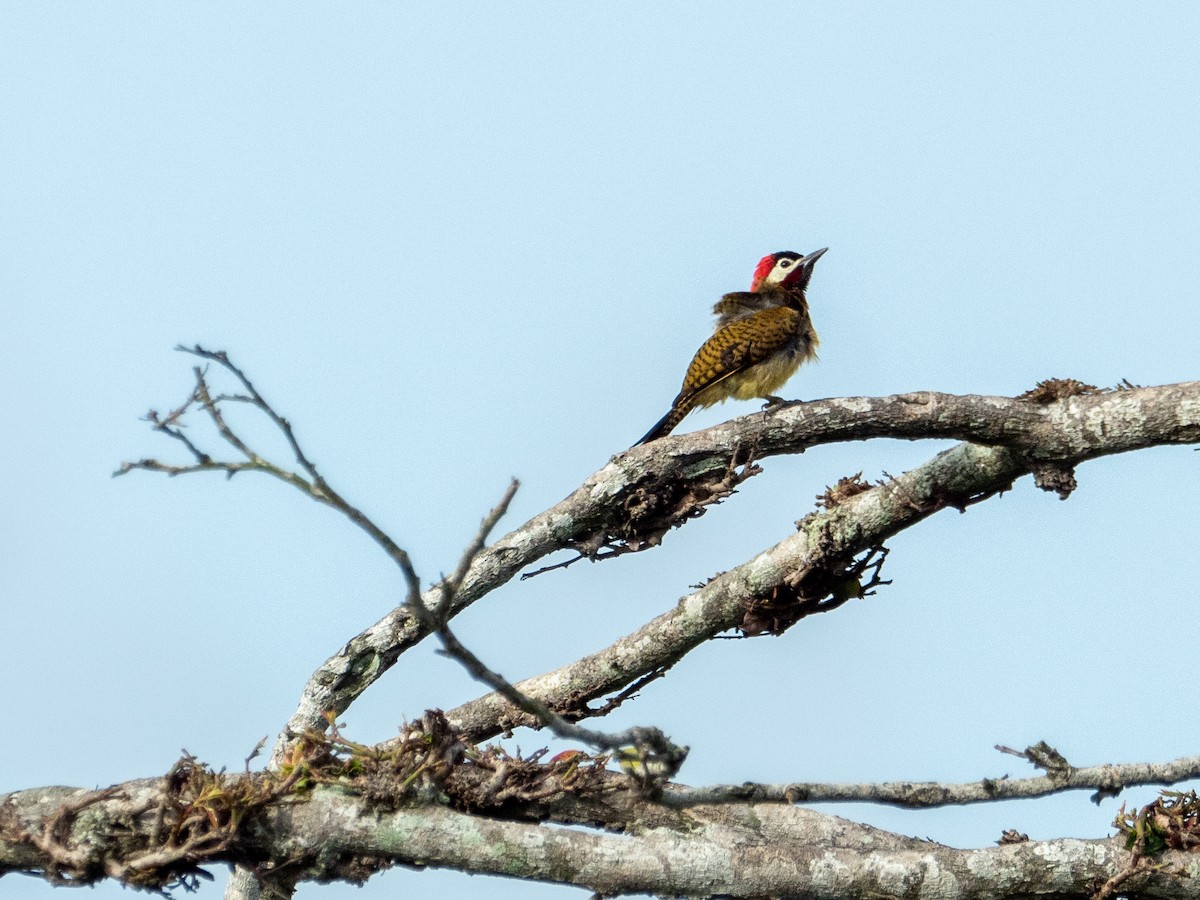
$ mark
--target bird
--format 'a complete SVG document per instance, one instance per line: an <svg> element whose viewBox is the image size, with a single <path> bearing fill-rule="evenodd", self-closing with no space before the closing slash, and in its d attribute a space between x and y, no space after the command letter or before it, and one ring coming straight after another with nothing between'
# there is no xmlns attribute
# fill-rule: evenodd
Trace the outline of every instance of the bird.
<svg viewBox="0 0 1200 900"><path fill-rule="evenodd" d="M681 389L667 413L634 446L638 446L668 435L692 409L705 408L728 399L765 398L772 404L784 402L774 395L804 362L815 359L819 338L811 322L806 295L814 264L829 248L822 248L806 255L788 250L765 255L758 263L748 292L726 293L712 308L717 318L714 334L699 348L688 367Z"/></svg>

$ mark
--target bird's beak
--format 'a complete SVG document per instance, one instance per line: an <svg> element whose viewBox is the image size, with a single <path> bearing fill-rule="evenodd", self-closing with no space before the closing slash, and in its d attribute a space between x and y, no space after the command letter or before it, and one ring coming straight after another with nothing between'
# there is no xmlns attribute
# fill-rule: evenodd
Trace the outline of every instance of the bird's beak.
<svg viewBox="0 0 1200 900"><path fill-rule="evenodd" d="M828 251L828 246L815 251L807 255L802 258L803 268L807 270L811 268L820 257Z"/></svg>

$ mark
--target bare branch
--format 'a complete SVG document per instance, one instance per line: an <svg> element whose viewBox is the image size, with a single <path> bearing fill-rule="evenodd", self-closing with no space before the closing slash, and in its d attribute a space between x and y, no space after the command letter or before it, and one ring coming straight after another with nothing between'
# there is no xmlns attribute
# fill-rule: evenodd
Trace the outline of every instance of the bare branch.
<svg viewBox="0 0 1200 900"><path fill-rule="evenodd" d="M739 459L749 471L752 459L800 451L819 444L876 437L929 438L956 437L1015 448L1007 455L1002 487L1021 474L1040 470L1042 483L1058 491L1067 482L1051 470L1065 470L1086 459L1154 445L1200 441L1200 382L1106 393L1071 395L1045 403L1027 399L949 395L926 392L879 398L847 398L781 406L690 435L672 436L618 455L568 497L475 555L451 601L450 617L550 553L572 547L602 559L613 545L642 550L659 542L666 529L686 521L728 487L731 469ZM319 725L328 711L343 711L425 633L405 607L399 607L354 638L314 672L283 735L296 735ZM377 541L404 570L411 600L416 580L404 553L365 517L327 487L314 496L306 480L270 472L318 499L338 507ZM689 648L678 643L659 660L630 673L631 680L672 663ZM180 474L222 467L173 467L146 460L125 466ZM626 686L590 684L585 696L601 696ZM435 608L444 595L436 585L421 599ZM259 395L242 375L250 402ZM961 507L987 493L955 499ZM1090 424L1103 419L1110 424L1102 433ZM925 501L940 509L943 499L931 496ZM540 700L539 693L518 685L522 692ZM481 729L492 733L499 715ZM274 416L287 429L286 419Z"/></svg>
<svg viewBox="0 0 1200 900"><path fill-rule="evenodd" d="M199 463L204 464L210 462L210 458L192 443L183 430L182 418L191 406L198 399L195 390L179 407L173 410L165 417L160 419L156 411L150 410L143 419L151 423L156 430L182 443ZM113 474L123 474L126 469Z"/></svg>
<svg viewBox="0 0 1200 900"><path fill-rule="evenodd" d="M621 750L631 744L643 762L655 764L644 766L643 770L658 779L668 778L676 773L686 757L687 749L676 746L656 727L634 727L614 735L583 728L569 722L544 703L523 694L501 675L490 669L472 652L463 645L447 624L455 594L475 558L481 551L491 530L507 510L519 483L514 479L498 505L485 517L476 536L463 555L453 575L439 585L441 596L434 611L429 611L419 596L410 601L409 611L424 630L435 632L443 645L442 653L456 660L475 678L501 694L509 702L529 715L562 739L579 741L602 750Z"/></svg>
<svg viewBox="0 0 1200 900"><path fill-rule="evenodd" d="M569 722L555 712L545 703L524 694L496 672L490 670L472 653L464 647L447 627L443 626L438 632L447 654L460 662L474 678L488 685L508 702L534 719L539 727L545 727L561 739L578 741L599 749L615 751L630 748L643 765L642 771L648 776L646 781L656 781L671 777L679 770L687 756L688 748L675 745L658 728L637 726L612 734L584 728Z"/></svg>
<svg viewBox="0 0 1200 900"><path fill-rule="evenodd" d="M844 498L832 509L805 517L798 533L681 600L677 607L602 651L557 670L516 684L521 693L546 701L569 695L581 705L620 689L638 677L675 662L694 647L728 629L746 624L746 597L759 604L782 587L830 570L942 508L962 509L1010 487L1015 479L1049 463L1052 453L1065 453L1054 465L1070 468L1083 460L1160 443L1200 441L1200 382L1075 396L1043 405L1031 401L924 394L885 398L818 401L751 416L697 434L662 439L657 462L665 469L682 462L700 468L709 448L748 431L773 448L790 438L792 448L854 433L863 437L890 427L893 436L907 436L919 426L928 434L949 428L989 433L1021 449L959 445L903 476ZM536 722L493 694L450 711L451 720L476 740ZM600 489L595 483L603 473L649 451L639 448L616 459L567 500L545 513L570 522L590 521L581 496L621 497L621 486ZM796 420L795 431L786 434L770 421L779 415ZM541 525L538 516L511 537ZM624 473L635 486L646 476ZM491 549L500 550L510 538L504 538Z"/></svg>
<svg viewBox="0 0 1200 900"><path fill-rule="evenodd" d="M833 609L880 583L876 552L888 537L946 507L961 509L1005 489L1023 473L1064 498L1076 487L1074 468L1081 461L1148 445L1200 441L1200 383L1104 394L1074 383L1053 383L1017 400L914 393L892 398L831 400L781 407L695 435L671 438L621 454L568 498L488 548L484 542L516 491L515 481L450 575L423 595L407 553L327 484L296 439L289 422L275 412L226 354L196 347L186 351L219 365L238 381L243 392L213 395L204 370L195 368L196 388L189 400L154 426L185 447L195 462L182 467L147 459L121 468L175 473L260 471L285 481L346 515L380 544L401 570L408 587L407 604L358 636L314 675L271 760L274 767L290 740L348 705L422 635L437 630L447 652L498 692L457 710L455 720L473 741L519 724L549 727L561 735L612 749L633 742L644 764L647 752L683 755L657 731L637 728L613 737L581 728L567 719L610 709L700 643L727 630L782 630L806 614ZM562 671L513 686L458 643L448 624L455 614L547 553L569 548L594 561L644 549L731 493L735 485L761 470L754 460L827 442L872 437L959 437L969 441L912 472L873 488L826 492L826 510L799 521L797 534L711 582L631 637ZM657 872L685 867L703 880L695 892L844 895L845 881L827 885L814 880L815 863L832 852L824 821L782 806L818 789L904 805L940 805L1088 786L1107 796L1127 784L1109 767L1094 767L1101 784L1086 783L1090 774L1031 747L1025 758L1050 761L1042 778L960 785L751 785L671 789L671 805L688 826L620 851L629 861L618 877L650 876L625 885L593 870L607 836L566 833L552 875L538 871L536 853L520 857L533 868L521 875L583 885L605 892L660 889L650 869L638 869L638 853L649 850ZM499 831L512 824L428 807L417 810L367 806L371 825L358 831L359 798L319 789L307 802L290 802L284 822L241 834L234 819L218 832L179 832L170 847L142 846L131 859L102 859L104 873L136 883L159 869L187 871L195 858L282 865L269 841L284 837L299 877L348 877L342 856L304 852L306 815L320 805L317 847L340 846L367 859L457 865L491 871L471 850L489 841L457 844L449 838L492 825L491 844L530 836ZM76 832L117 806L122 827L136 832L148 807L135 815L121 805L132 798L120 792L86 798L88 824L68 802L35 828L18 810L19 799L0 807L0 875L5 869L5 840L50 857L45 871L90 877L94 853L109 853L110 845L72 844ZM911 892L913 872L952 871L956 890L988 851L931 859L925 843L871 836L844 866L886 846L906 880L893 886L879 868L856 869L855 894ZM302 471L296 473L262 458L231 428L221 411L222 402L248 403L263 412L284 435ZM1129 861L1106 855L1115 842L1091 842L1090 890L1141 890L1162 876L1160 870L1131 872ZM734 865L730 876L703 869L702 858L743 852L748 839L758 839L770 861L784 837L792 841L786 871ZM182 431L182 415L198 403L223 439L246 459L216 461ZM298 766L281 782L272 782L258 809L270 821L274 803L302 777ZM1076 867L1069 887L1047 876L1041 857L1032 881L1061 897L1081 891ZM437 849L426 850L413 830L441 824ZM497 766L489 796L499 796L513 763ZM585 703L624 688L623 693L597 712ZM808 826L822 834L809 846L796 839ZM1009 864L1030 845L1001 847ZM380 846L389 833L405 835L398 846ZM380 828L386 815L417 817ZM583 707L561 712L564 696ZM746 799L774 801L775 806L747 806ZM560 789L524 795L542 801ZM678 872L671 872L670 891L679 892Z"/></svg>
<svg viewBox="0 0 1200 900"><path fill-rule="evenodd" d="M927 808L1039 797L1075 790L1094 789L1093 802L1116 796L1125 788L1143 785L1169 785L1200 777L1200 756L1190 756L1163 763L1109 764L1069 769L1068 773L1017 779L1003 777L962 784L927 782L854 783L836 784L808 783L718 785L695 788L671 786L664 791L662 803L677 808L699 805L741 802L762 803L868 802L905 808Z"/></svg>
<svg viewBox="0 0 1200 900"><path fill-rule="evenodd" d="M177 350L217 362L236 377L247 391L247 395L222 395L220 399L227 399L253 404L268 416L284 435L292 450L297 461L309 475L318 487L324 486L324 480L314 465L303 452L287 419L279 415L263 398L254 387L242 370L233 364L225 351L209 351L197 344L190 348L178 345ZM209 401L208 405L215 407L215 402Z"/></svg>
<svg viewBox="0 0 1200 900"><path fill-rule="evenodd" d="M658 669L671 666L694 647L726 631L759 622L758 604L773 602L782 590L794 595L797 605L811 607L831 591L839 591L842 601L856 593L847 583L847 573L865 568L855 557L880 545L887 538L945 508L956 508L1007 488L1022 471L1022 463L1011 451L964 444L945 452L905 475L844 500L834 508L811 514L799 522L797 532L744 564L721 574L663 614L607 648L554 671L516 684L518 691L547 703L557 697L572 697L578 704L601 698ZM465 704L447 713L455 726L472 740L481 740L520 726L536 727L537 720L512 707L496 693Z"/></svg>
<svg viewBox="0 0 1200 900"><path fill-rule="evenodd" d="M282 416L264 399L241 369L232 363L225 351L211 351L196 345L190 348L180 346L176 349L217 363L234 376L246 390L246 394L212 396L205 369L194 367L195 388L187 401L161 421L153 411L146 417L157 430L184 443L198 461L192 465L178 466L151 459L123 463L113 475L122 475L134 470L158 472L173 476L213 471L223 472L229 477L242 472L254 471L269 475L287 483L313 499L340 512L379 544L401 571L406 583L409 601L420 596L420 582L408 555L394 540L359 509L342 497L321 475L301 447L288 420ZM228 401L249 403L261 411L280 430L307 477L272 462L255 451L225 420L220 404ZM221 461L202 451L181 432L182 418L192 404L199 404L209 416L219 435L245 457L245 461Z"/></svg>
<svg viewBox="0 0 1200 900"><path fill-rule="evenodd" d="M228 426L218 405L212 400L206 379L205 369L197 366L192 368L196 383L195 395L203 408L208 414L221 437L250 461L262 465L266 465L264 461Z"/></svg>
<svg viewBox="0 0 1200 900"><path fill-rule="evenodd" d="M642 677L620 692L607 700L601 706L594 709L588 708L587 713L589 717L602 717L622 706L624 702L634 697L643 689L651 683L665 676L669 670L667 667L662 667Z"/></svg>
<svg viewBox="0 0 1200 900"><path fill-rule="evenodd" d="M454 597L460 588L466 575L476 558L483 549L491 532L499 521L507 512L520 484L519 479L513 478L508 488L498 504L483 519L475 536L463 553L455 570L449 578L444 578L440 585L441 597L433 614L434 623L440 627L448 621ZM420 616L424 614L424 607L418 602L412 611Z"/></svg>
<svg viewBox="0 0 1200 900"><path fill-rule="evenodd" d="M790 405L740 418L701 432L669 437L620 454L564 499L478 553L453 601L452 615L508 581L527 566L557 550L604 545L608 532L629 525L631 503L644 503L646 484L687 486L685 493L695 496L707 479L725 483L731 463L744 446L754 446L756 459L779 453L794 453L821 444L878 437L932 438L959 437L1018 446L997 478L1001 489L1030 470L1029 457L1058 459L1066 464L1155 445L1200 441L1200 382L1069 397L1046 405L1009 398L949 395L926 392L878 398L845 398ZM325 710L343 710L423 634L403 608L394 611L351 640L313 674L286 729L297 734L319 723ZM584 679L582 696L597 698L625 686L601 677ZM501 703L468 726L491 735L496 721L504 721ZM656 663L631 673L635 678L679 658L679 645ZM515 685L524 693L544 701L552 696L525 681ZM1092 424L1106 417L1112 423L1102 435ZM954 502L964 506L979 499L966 494ZM440 594L426 592L426 606L435 605Z"/></svg>

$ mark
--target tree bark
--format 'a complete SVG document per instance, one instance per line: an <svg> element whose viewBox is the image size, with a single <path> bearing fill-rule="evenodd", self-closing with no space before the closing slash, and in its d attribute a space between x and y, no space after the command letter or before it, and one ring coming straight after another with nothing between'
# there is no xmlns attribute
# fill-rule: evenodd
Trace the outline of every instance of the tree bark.
<svg viewBox="0 0 1200 900"><path fill-rule="evenodd" d="M99 793L50 787L0 797L0 872L32 871L57 884L107 879L152 889L197 876L204 864L239 865L229 896L251 899L307 879L361 881L386 865L439 866L586 887L601 895L873 897L885 896L1016 897L1200 896L1200 872L1194 854L1137 843L1131 853L1121 839L1020 842L996 848L958 850L891 834L789 805L798 799L837 794L839 786L751 785L696 789L603 771L603 759L535 761L481 756L476 743L519 726L546 724L492 693L449 712L442 754L413 769L369 779L330 756L296 761L295 748L346 708L429 631L402 605L348 642L313 674L273 750L269 774L204 778L216 793L182 799L177 776L127 783ZM448 596L448 619L554 551L571 550L581 558L606 559L652 547L761 471L760 461L826 443L882 437L966 440L908 473L873 485L851 478L825 492L821 510L802 517L794 534L695 591L670 610L611 646L562 668L518 683L516 688L570 721L608 712L588 703L655 678L695 647L723 631L776 632L863 595L875 582L883 541L945 508L961 509L1004 491L1024 474L1065 500L1076 487L1075 467L1090 459L1152 446L1200 442L1200 382L1104 392L1066 381L1045 383L1020 399L921 392L880 398L842 398L781 406L694 434L669 437L619 454L562 501L471 556L453 593L435 585L420 598L432 611ZM283 423L307 477L264 462L245 446L250 462L219 463L188 442L198 462L182 468L148 460L126 466L178 473L226 468L265 471L355 514L306 460L288 426L233 368L274 421ZM985 781L976 786L853 786L883 802L963 802L995 798ZM1112 771L1064 768L1027 787L1036 793L1086 784L1112 794L1123 785L1105 780ZM360 770L411 751L420 734L354 751ZM222 421L199 373L202 404L221 428ZM375 538L407 564L407 555L380 532ZM1171 777L1195 771L1194 760L1180 760ZM187 405L156 427L172 427Z"/></svg>
<svg viewBox="0 0 1200 900"><path fill-rule="evenodd" d="M289 879L361 881L388 865L442 867L582 887L604 896L643 892L667 896L858 898L936 896L945 900L1017 897L1088 898L1119 877L1122 895L1155 898L1200 897L1200 855L1169 851L1156 855L1153 865L1136 863L1119 839L1030 842L966 851L892 834L813 811L781 805L735 804L693 809L671 826L659 823L622 834L588 833L534 823L471 815L432 804L385 810L335 787L319 787L303 798L290 796L268 806L244 825L238 837L204 858L204 862L245 862L259 869L287 871ZM44 871L60 882L102 874L145 886L161 864L178 866L178 860L154 845L155 809L166 799L160 779L120 784L117 794L91 804L69 823L51 821L63 804L78 803L91 792L59 787L0 796L6 814L0 840L0 872ZM42 841L14 838L16 827ZM633 813L650 801L636 800L627 804Z"/></svg>

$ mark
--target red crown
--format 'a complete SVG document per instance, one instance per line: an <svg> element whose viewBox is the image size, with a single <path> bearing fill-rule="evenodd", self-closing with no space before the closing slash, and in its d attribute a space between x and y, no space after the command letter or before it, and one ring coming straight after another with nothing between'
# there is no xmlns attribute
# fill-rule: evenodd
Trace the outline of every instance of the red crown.
<svg viewBox="0 0 1200 900"><path fill-rule="evenodd" d="M776 262L776 254L771 254L764 257L760 260L754 273L750 290L753 292L758 291L763 282L772 271Z"/></svg>

